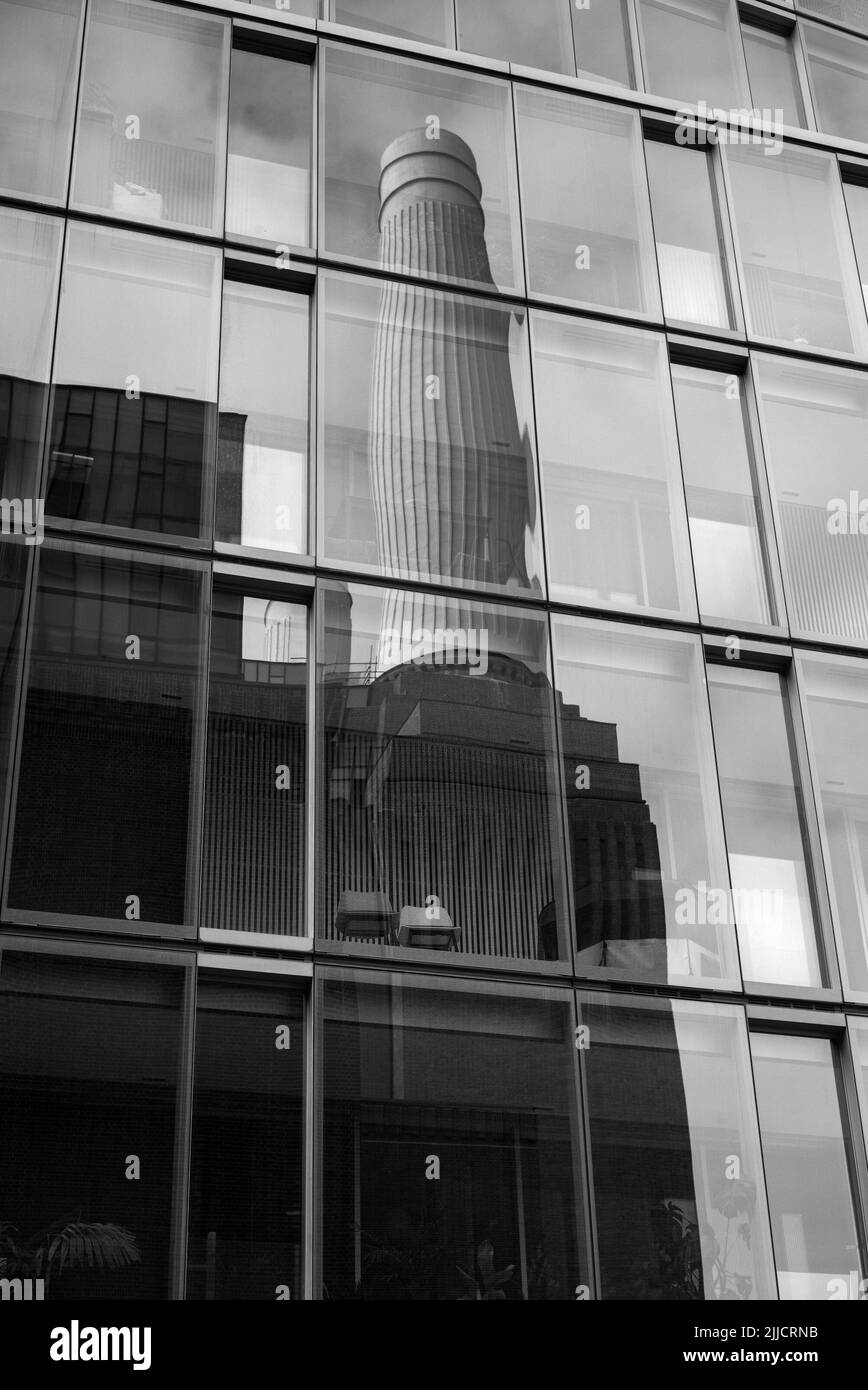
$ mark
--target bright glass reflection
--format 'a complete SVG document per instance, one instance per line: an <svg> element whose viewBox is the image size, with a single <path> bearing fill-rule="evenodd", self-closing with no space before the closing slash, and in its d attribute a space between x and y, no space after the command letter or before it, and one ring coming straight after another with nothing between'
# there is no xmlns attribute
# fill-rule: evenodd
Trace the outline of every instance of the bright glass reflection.
<svg viewBox="0 0 868 1390"><path fill-rule="evenodd" d="M54 201L65 200L78 66L82 0L2 0L0 7L0 189L11 194L33 195Z"/></svg>

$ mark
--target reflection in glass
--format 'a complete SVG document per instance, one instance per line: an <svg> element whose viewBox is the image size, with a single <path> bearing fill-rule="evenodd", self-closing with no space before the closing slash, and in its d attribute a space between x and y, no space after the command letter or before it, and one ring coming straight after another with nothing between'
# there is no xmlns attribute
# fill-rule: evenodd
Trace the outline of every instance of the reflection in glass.
<svg viewBox="0 0 868 1390"><path fill-rule="evenodd" d="M799 0L799 9L814 13L855 30L868 33L868 13L865 8L865 0Z"/></svg>
<svg viewBox="0 0 868 1390"><path fill-rule="evenodd" d="M826 872L843 948L842 969L849 984L849 993L868 993L868 768L861 752L868 744L868 680L863 661L844 658L823 658L803 653L798 659L799 680L814 763L814 785L825 836Z"/></svg>
<svg viewBox="0 0 868 1390"><path fill-rule="evenodd" d="M279 592L272 596L215 590L212 609L208 733L206 764L203 891L200 918L203 927L274 934L304 935L304 869L306 709L307 652L306 647L307 610L283 600Z"/></svg>
<svg viewBox="0 0 868 1390"><path fill-rule="evenodd" d="M802 347L824 348L851 354L865 352L865 315L845 216L837 164L829 154L790 148L771 158L758 146L729 144L726 153L734 195L734 209L741 251L749 328L755 336L773 338Z"/></svg>
<svg viewBox="0 0 868 1390"><path fill-rule="evenodd" d="M792 44L797 40L794 30L792 36L772 32L761 27L742 24L742 35L748 71L753 107L769 114L771 122L798 127L806 126L804 107L801 95Z"/></svg>
<svg viewBox="0 0 868 1390"><path fill-rule="evenodd" d="M359 28L374 30L408 40L454 47L454 29L453 0L333 0L333 17L336 22Z"/></svg>
<svg viewBox="0 0 868 1390"><path fill-rule="evenodd" d="M197 1300L294 1300L302 1297L302 1186L305 1041L301 996L283 989L256 987L247 980L200 979L197 994L195 1080L193 1104L187 1298Z"/></svg>
<svg viewBox="0 0 868 1390"><path fill-rule="evenodd" d="M773 672L751 670L734 665L710 665L708 672L714 733L742 970L745 979L757 983L820 988L824 983L816 943L814 896L802 794L799 786L790 714L781 677Z"/></svg>
<svg viewBox="0 0 868 1390"><path fill-rule="evenodd" d="M868 184L847 183L843 184L848 215L856 253L865 304L868 312Z"/></svg>
<svg viewBox="0 0 868 1390"><path fill-rule="evenodd" d="M219 295L219 252L166 239L72 223L68 231L63 295L55 359L46 514L97 524L192 536L203 533L206 472L212 458L216 408Z"/></svg>
<svg viewBox="0 0 868 1390"><path fill-rule="evenodd" d="M579 1185L573 1024L569 995L512 986L509 990L396 975L385 977L330 969L323 985L323 1298L375 1301L574 1300L577 1286L590 1283L584 1255L584 1205Z"/></svg>
<svg viewBox="0 0 868 1390"><path fill-rule="evenodd" d="M671 369L694 564L700 611L704 620L735 619L745 623L768 624L773 621L764 550L763 523L756 486L741 380L702 368L673 364Z"/></svg>
<svg viewBox="0 0 868 1390"><path fill-rule="evenodd" d="M462 50L553 72L575 75L575 65L570 19L570 5L561 0L535 0L531 7L523 0L457 0L458 47Z"/></svg>
<svg viewBox="0 0 868 1390"><path fill-rule="evenodd" d="M3 1274L10 1278L43 1277L46 1300L161 1300L169 1296L170 1235L173 1225L173 1167L176 1101L181 1054L182 971L138 959L134 963L36 954L6 948L0 963L0 1103L3 1115ZM129 1154L138 1157L141 1180L128 1180Z"/></svg>
<svg viewBox="0 0 868 1390"><path fill-rule="evenodd" d="M645 148L652 203L657 255L666 319L703 324L719 328L734 327L719 211L709 155L704 149L693 149L666 141L648 139Z"/></svg>
<svg viewBox="0 0 868 1390"><path fill-rule="evenodd" d="M850 1015L847 1020L849 1040L853 1062L862 1126L862 1132L866 1147L868 1147L868 1020ZM851 1299L865 1298L868 1293L868 1282L856 1282L855 1289L851 1272L844 1295ZM863 1160L857 1156L857 1164Z"/></svg>
<svg viewBox="0 0 868 1390"><path fill-rule="evenodd" d="M821 131L847 139L864 141L868 118L868 43L813 25L804 25L803 29L818 125Z"/></svg>
<svg viewBox="0 0 868 1390"><path fill-rule="evenodd" d="M557 616L553 620L556 689L567 800L568 840L575 906L577 958L582 967L601 968L660 983L707 982L713 987L739 979L724 841L700 648L696 638Z"/></svg>
<svg viewBox="0 0 868 1390"><path fill-rule="evenodd" d="M530 290L538 293L640 313L659 313L659 299L638 113L573 97L517 87L517 110Z"/></svg>
<svg viewBox="0 0 868 1390"><path fill-rule="evenodd" d="M0 486L3 498L30 504L30 520L32 527L42 518L37 514L35 496L47 402L60 251L61 222L29 212L0 208L0 302L4 308L0 320Z"/></svg>
<svg viewBox="0 0 868 1390"><path fill-rule="evenodd" d="M861 1279L865 1269L851 1183L852 1143L845 1117L842 1084L831 1041L824 1038L751 1033L751 1045L780 1298L786 1300L827 1300L840 1279L847 1281L853 1269Z"/></svg>
<svg viewBox="0 0 868 1390"><path fill-rule="evenodd" d="M767 1212L743 1011L733 1006L660 1001L649 1005L613 995L580 994L580 1022L589 1028L590 1045L583 1054L591 1147L592 1176L603 1299L741 1301L771 1299L776 1297Z"/></svg>
<svg viewBox="0 0 868 1390"><path fill-rule="evenodd" d="M298 554L307 551L308 402L309 299L303 295L230 280L224 285L220 374L216 537L221 540L269 550Z"/></svg>
<svg viewBox="0 0 868 1390"><path fill-rule="evenodd" d="M193 725L198 670L200 574L178 563L50 546L40 547L39 578L22 741L9 903L14 908L112 919L128 929L131 922L178 924L189 920L187 842L191 793Z"/></svg>
<svg viewBox="0 0 868 1390"><path fill-rule="evenodd" d="M11 762L11 732L17 685L20 678L19 664L22 646L22 621L28 560L32 550L21 540L4 538L0 545L0 808L5 804L6 784Z"/></svg>
<svg viewBox="0 0 868 1390"><path fill-rule="evenodd" d="M228 77L229 21L142 0L92 0L86 41L72 194L75 205L138 221L161 222L212 231L222 230L223 178Z"/></svg>
<svg viewBox="0 0 868 1390"><path fill-rule="evenodd" d="M5 193L31 195L50 200L65 200L72 129L74 100L79 61L79 34L83 0L1 0L0 11L0 188Z"/></svg>
<svg viewBox="0 0 868 1390"><path fill-rule="evenodd" d="M536 314L533 321L535 398L548 549L550 594L569 603L612 609L644 609L696 617L687 525L665 343L658 335L559 316Z"/></svg>
<svg viewBox="0 0 868 1390"><path fill-rule="evenodd" d="M743 107L745 87L744 61L735 6L731 0L639 0L638 8L641 27L646 90L656 95L680 99L696 105L702 99L710 106L728 109Z"/></svg>
<svg viewBox="0 0 868 1390"><path fill-rule="evenodd" d="M540 592L541 581L531 407L524 314L494 303L445 294L402 283L329 277L325 280L323 342L323 444L325 467L321 497L321 553L329 559L391 577Z"/></svg>
<svg viewBox="0 0 868 1390"><path fill-rule="evenodd" d="M479 603L460 597L334 584L322 586L319 688L324 861L318 932L330 940L368 940L381 947L449 950L469 955L551 960L563 958L564 895L559 804L554 757L554 715L545 614Z"/></svg>
<svg viewBox="0 0 868 1390"><path fill-rule="evenodd" d="M293 245L307 245L310 240L310 176L313 106L312 66L234 47L232 54L229 121L226 222L226 234Z"/></svg>
<svg viewBox="0 0 868 1390"><path fill-rule="evenodd" d="M508 289L521 287L514 149L509 89L505 82L432 65L329 45L323 50L325 95L322 244L328 252L415 275Z"/></svg>
<svg viewBox="0 0 868 1390"><path fill-rule="evenodd" d="M860 372L757 355L754 360L762 405L766 462L777 503L790 623L795 634L868 643L868 521L864 499L868 480L868 379Z"/></svg>

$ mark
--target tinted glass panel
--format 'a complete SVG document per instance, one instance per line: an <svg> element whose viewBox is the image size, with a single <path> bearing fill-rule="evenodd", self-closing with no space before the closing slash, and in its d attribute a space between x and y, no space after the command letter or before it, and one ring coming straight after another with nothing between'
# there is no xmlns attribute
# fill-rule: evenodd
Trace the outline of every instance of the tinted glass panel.
<svg viewBox="0 0 868 1390"><path fill-rule="evenodd" d="M46 513L82 522L196 536L204 530L205 484L214 446L219 300L219 253L209 248L80 224L69 225L59 331L55 359Z"/></svg>
<svg viewBox="0 0 868 1390"><path fill-rule="evenodd" d="M603 1299L663 1301L676 1300L737 1301L773 1299L776 1294L748 1050L742 1010L726 1005L696 1005L675 1001L645 1005L607 995L580 995L580 1021L589 1029L584 1061Z"/></svg>
<svg viewBox="0 0 868 1390"><path fill-rule="evenodd" d="M200 980L198 988L192 1142L187 1298L210 1300L293 1300L302 1297L302 1227L303 1095L305 1067L305 1040L301 997L283 990L255 987L245 979L231 982Z"/></svg>
<svg viewBox="0 0 868 1390"><path fill-rule="evenodd" d="M548 551L551 596L591 607L681 612L695 616L695 597L690 569L689 544L665 344L655 335L597 325L586 321L539 314L534 316L535 392Z"/></svg>
<svg viewBox="0 0 868 1390"><path fill-rule="evenodd" d="M606 4L590 3L581 7L574 3L571 9L575 53L579 74L612 79L616 83L635 87L628 20L625 0L606 0Z"/></svg>
<svg viewBox="0 0 868 1390"><path fill-rule="evenodd" d="M56 304L61 222L26 212L4 209L0 211L0 301L4 307L0 320L0 485L4 499L31 503L30 523L40 520L35 497L46 406Z"/></svg>
<svg viewBox="0 0 868 1390"><path fill-rule="evenodd" d="M493 302L453 296L397 282L356 281L329 277L325 282L322 346L324 485L320 487L321 555L358 569L414 580L443 580L480 587L540 592L542 585L525 315Z"/></svg>
<svg viewBox="0 0 868 1390"><path fill-rule="evenodd" d="M223 178L228 77L229 21L139 0L92 0L87 34L72 198L80 206L105 210L117 217L217 230L222 226Z"/></svg>
<svg viewBox="0 0 868 1390"><path fill-rule="evenodd" d="M334 584L322 587L319 683L321 792L323 851L318 933L335 942L367 942L393 954L438 950L470 955L553 961L563 957L564 895L554 740L554 706L544 614L479 604L462 598Z"/></svg>
<svg viewBox="0 0 868 1390"><path fill-rule="evenodd" d="M780 676L772 672L747 670L736 665L708 667L714 733L742 970L746 980L817 988L825 983L817 951L814 898L802 796L797 777L791 717Z"/></svg>
<svg viewBox="0 0 868 1390"><path fill-rule="evenodd" d="M578 1182L573 1031L569 995L515 988L506 993L467 986L453 992L444 982L394 975L383 978L329 970L323 995L323 1296L331 1300L357 1298L370 1301L545 1301L574 1299L579 1285L589 1285L583 1245L583 1202Z"/></svg>
<svg viewBox="0 0 868 1390"><path fill-rule="evenodd" d="M0 5L0 187L4 192L32 195L53 200L65 199L76 83L79 63L79 33L83 0L4 0Z"/></svg>
<svg viewBox="0 0 868 1390"><path fill-rule="evenodd" d="M653 210L656 247L666 317L671 320L705 324L720 328L733 327L733 319L721 227L709 156L706 152L655 140L648 140L645 147Z"/></svg>
<svg viewBox="0 0 868 1390"><path fill-rule="evenodd" d="M827 877L843 945L841 968L849 982L849 993L868 992L868 772L864 758L853 753L868 746L868 678L862 661L814 657L803 654L799 659L799 679L814 762L814 786L824 830Z"/></svg>
<svg viewBox="0 0 868 1390"><path fill-rule="evenodd" d="M454 46L454 29L453 0L334 0L333 17L335 21L360 28L377 30L401 38L435 44Z"/></svg>
<svg viewBox="0 0 868 1390"><path fill-rule="evenodd" d="M822 131L853 140L864 141L868 120L868 43L810 25L804 25L804 32L818 125Z"/></svg>
<svg viewBox="0 0 868 1390"><path fill-rule="evenodd" d="M868 381L862 373L765 357L756 360L764 417L765 452L772 484L777 494L779 528L788 587L787 598L790 621L795 632L868 643L868 451Z"/></svg>
<svg viewBox="0 0 868 1390"><path fill-rule="evenodd" d="M227 235L305 246L310 240L310 173L313 110L312 66L235 48L232 54L229 123L226 223Z"/></svg>
<svg viewBox="0 0 868 1390"><path fill-rule="evenodd" d="M553 634L575 911L577 960L581 969L602 969L656 982L717 984L738 979L738 965L705 683L697 639L555 616Z"/></svg>
<svg viewBox="0 0 868 1390"><path fill-rule="evenodd" d="M672 374L695 573L701 615L707 620L734 619L747 623L767 624L773 621L766 565L763 526L757 493L744 396L746 388L744 378L673 363Z"/></svg>
<svg viewBox="0 0 868 1390"><path fill-rule="evenodd" d="M217 590L214 595L211 622L211 657L205 809L203 896L200 921L205 927L273 934L303 935L306 750L307 609L282 598Z"/></svg>
<svg viewBox="0 0 868 1390"><path fill-rule="evenodd" d="M328 46L322 51L325 87L322 244L329 252L410 273L507 289L521 285L512 123L508 86L503 82L402 59Z"/></svg>
<svg viewBox="0 0 868 1390"><path fill-rule="evenodd" d="M189 919L187 841L191 785L191 758L199 644L199 574L183 566L46 546L42 546L20 766L10 902L16 908L108 918L127 928L130 922L179 923Z"/></svg>
<svg viewBox="0 0 868 1390"><path fill-rule="evenodd" d="M563 0L536 0L531 7L521 0L457 0L458 45L461 49L554 72L574 74L575 69L569 7Z"/></svg>
<svg viewBox="0 0 868 1390"><path fill-rule="evenodd" d="M17 684L19 677L19 664L22 641L22 622L27 565L30 549L21 541L3 541L0 545L0 806L5 803L6 783L11 761L10 738Z"/></svg>
<svg viewBox="0 0 868 1390"><path fill-rule="evenodd" d="M868 311L868 184L864 185L845 183L844 190L848 214L856 252L865 303Z"/></svg>
<svg viewBox="0 0 868 1390"><path fill-rule="evenodd" d="M861 354L865 346L865 310L859 290L851 240L847 232L837 166L831 157L813 152L788 150L770 159L757 147L729 145L726 151L734 193L734 205L742 259L749 329L754 335L777 339L802 347Z"/></svg>
<svg viewBox="0 0 868 1390"><path fill-rule="evenodd" d="M805 11L812 12L856 30L868 33L868 7L865 0L799 0L799 8Z"/></svg>
<svg viewBox="0 0 868 1390"><path fill-rule="evenodd" d="M176 1094L181 1056L182 971L137 960L134 964L26 953L4 949L0 974L0 1089L2 1093L4 1169L4 1276L16 1278L43 1277L48 1300L147 1300L168 1298Z"/></svg>
<svg viewBox="0 0 868 1390"><path fill-rule="evenodd" d="M826 1299L855 1268L860 1279L865 1269L856 1222L850 1175L852 1163L851 1139L843 1117L841 1085L832 1045L828 1039L751 1034L751 1044L780 1297L787 1300Z"/></svg>
<svg viewBox="0 0 868 1390"><path fill-rule="evenodd" d="M772 33L764 29L743 25L742 34L749 76L752 104L763 112L764 120L802 128L806 123L792 46L794 40L790 36Z"/></svg>
<svg viewBox="0 0 868 1390"><path fill-rule="evenodd" d="M518 87L517 102L529 283L532 292L642 313L659 313L659 298L638 114L569 96L565 97Z"/></svg>
<svg viewBox="0 0 868 1390"><path fill-rule="evenodd" d="M306 296L230 281L224 287L221 349L216 538L262 549L299 554L308 550L307 484L308 468L309 333L309 301Z"/></svg>
<svg viewBox="0 0 868 1390"><path fill-rule="evenodd" d="M741 98L745 89L743 56L735 7L731 0L639 0L638 7L642 34L646 90L658 95L681 99L694 105L703 99L711 107L737 108L743 105Z"/></svg>

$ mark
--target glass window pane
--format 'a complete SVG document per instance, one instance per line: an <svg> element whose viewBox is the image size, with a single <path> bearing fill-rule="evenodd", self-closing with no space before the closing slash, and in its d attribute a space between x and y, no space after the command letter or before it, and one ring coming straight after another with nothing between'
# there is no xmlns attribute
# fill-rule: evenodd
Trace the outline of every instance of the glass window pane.
<svg viewBox="0 0 868 1390"><path fill-rule="evenodd" d="M219 540L296 555L308 551L308 503L309 297L302 295L228 280L224 286L220 375L216 536Z"/></svg>
<svg viewBox="0 0 868 1390"><path fill-rule="evenodd" d="M673 363L672 376L695 573L701 616L707 621L728 619L750 624L768 624L774 621L768 581L762 518L757 493L742 379L715 371Z"/></svg>
<svg viewBox="0 0 868 1390"><path fill-rule="evenodd" d="M0 214L0 302L4 307L0 320L0 485L4 499L19 499L25 507L30 504L31 536L42 519L35 496L48 394L48 384L54 327L62 224L58 220L14 209L1 209Z"/></svg>
<svg viewBox="0 0 868 1390"><path fill-rule="evenodd" d="M694 150L659 140L647 140L645 147L654 221L656 248L666 319L726 328L734 327L721 223L709 156L704 150Z"/></svg>
<svg viewBox="0 0 868 1390"><path fill-rule="evenodd" d="M864 1142L868 1148L868 1023L865 1019L848 1016L848 1027L850 1046L852 1051ZM837 1300L864 1300L868 1294L868 1279L859 1279L858 1274L851 1269L845 1282L837 1286L829 1295ZM856 1164L862 1161L857 1152Z"/></svg>
<svg viewBox="0 0 868 1390"><path fill-rule="evenodd" d="M292 245L307 245L310 240L310 176L313 109L313 68L307 64L237 48L232 51L230 99L226 221L227 235Z"/></svg>
<svg viewBox="0 0 868 1390"><path fill-rule="evenodd" d="M554 72L575 75L575 66L569 8L562 0L535 0L532 7L522 0L457 0L458 47L466 51Z"/></svg>
<svg viewBox="0 0 868 1390"><path fill-rule="evenodd" d="M743 107L742 97L745 90L744 61L735 6L731 0L639 0L638 8L641 27L646 90L660 96L682 99L694 105L703 99L709 106L730 109Z"/></svg>
<svg viewBox="0 0 868 1390"><path fill-rule="evenodd" d="M810 74L819 129L830 134L853 140L864 141L868 118L868 43L812 25L804 25L803 29L807 50Z"/></svg>
<svg viewBox="0 0 868 1390"><path fill-rule="evenodd" d="M323 48L324 112L323 212L321 238L323 249L342 257L426 277L506 289L521 288L513 128L508 84L442 67L333 46Z"/></svg>
<svg viewBox="0 0 868 1390"><path fill-rule="evenodd" d="M372 942L378 954L448 950L462 957L562 960L565 917L560 809L554 747L554 706L545 615L452 597L336 584L322 585L319 681L322 836L324 852L318 933L331 941Z"/></svg>
<svg viewBox="0 0 868 1390"><path fill-rule="evenodd" d="M216 412L217 348L219 325L219 253L209 248L80 224L69 225L59 328L54 368L47 514L98 524L192 536L203 534L206 471L212 464Z"/></svg>
<svg viewBox="0 0 868 1390"><path fill-rule="evenodd" d="M326 277L324 285L322 427L324 474L320 488L321 528L320 555L356 569L398 578L540 593L542 582L526 324L522 310L398 283Z"/></svg>
<svg viewBox="0 0 868 1390"><path fill-rule="evenodd" d="M223 179L228 78L229 21L140 0L92 0L87 34L73 185L74 204L128 219L166 223L214 231L222 230Z"/></svg>
<svg viewBox="0 0 868 1390"><path fill-rule="evenodd" d="M635 87L629 27L625 0L605 0L604 4L592 3L582 6L573 4L571 8L575 54L579 75L597 78L607 78L624 86Z"/></svg>
<svg viewBox="0 0 868 1390"><path fill-rule="evenodd" d="M826 983L817 950L814 897L804 810L793 741L792 719L780 675L733 666L712 665L708 669L713 725L742 970L745 979L752 982L818 988Z"/></svg>
<svg viewBox="0 0 868 1390"><path fill-rule="evenodd" d="M580 1021L589 1028L589 1046L584 1054L597 1232L603 1299L640 1301L699 1300L751 1301L776 1298L768 1219L743 1011L733 1006L685 1003L680 1001L645 1003L613 995L580 994Z"/></svg>
<svg viewBox="0 0 868 1390"><path fill-rule="evenodd" d="M323 988L323 1297L333 1300L412 1301L574 1301L578 1287L589 1283L584 1244L584 1206L579 1176L572 1009L568 993L465 983L453 987L442 980L328 969Z"/></svg>
<svg viewBox="0 0 868 1390"><path fill-rule="evenodd" d="M707 982L711 987L732 986L739 976L706 688L697 638L564 617L553 618L553 636L576 923L577 962L581 969L603 969L633 978L675 984Z"/></svg>
<svg viewBox="0 0 868 1390"><path fill-rule="evenodd" d="M79 64L79 37L83 0L1 0L0 7L0 187L4 193L32 195L51 200L65 200L73 119L73 108Z"/></svg>
<svg viewBox="0 0 868 1390"><path fill-rule="evenodd" d="M790 36L771 32L759 27L742 25L742 34L750 84L752 105L762 111L767 122L799 127L805 127L805 115L792 46L793 40Z"/></svg>
<svg viewBox="0 0 868 1390"><path fill-rule="evenodd" d="M128 931L130 922L177 924L190 920L191 864L188 872L188 823L191 798L193 724L198 676L201 574L181 563L151 561L121 553L84 552L46 543L40 550L39 578L23 732L9 902L13 908L111 919Z"/></svg>
<svg viewBox="0 0 868 1390"><path fill-rule="evenodd" d="M159 1300L168 1298L177 1086L181 1057L181 1012L184 971L138 959L134 963L27 953L6 948L0 971L0 1090L2 1094L4 1171L4 1227L4 1275L9 1277L44 1278L46 1300ZM140 1180L128 1180L129 1155L139 1159Z"/></svg>
<svg viewBox="0 0 868 1390"><path fill-rule="evenodd" d="M825 838L826 874L843 946L842 971L848 984L848 997L860 993L868 994L868 767L857 751L868 747L868 678L864 662L845 658L823 658L803 653L799 658L799 681L814 763L814 785Z"/></svg>
<svg viewBox="0 0 868 1390"><path fill-rule="evenodd" d="M20 657L23 644L23 616L27 570L30 548L19 540L13 541L3 539L0 543L0 808L5 804L6 784L11 764L11 734L16 695L20 674Z"/></svg>
<svg viewBox="0 0 868 1390"><path fill-rule="evenodd" d="M852 1144L844 1116L841 1082L832 1044L828 1039L752 1033L751 1046L780 1297L785 1300L827 1300L839 1281L855 1269L859 1278L865 1271L851 1185Z"/></svg>
<svg viewBox="0 0 868 1390"><path fill-rule="evenodd" d="M868 516L868 503L862 500L868 488L868 379L860 372L757 355L755 362L762 406L765 450L771 485L776 493L790 624L798 634L868 643Z"/></svg>
<svg viewBox="0 0 868 1390"><path fill-rule="evenodd" d="M281 935L304 935L304 865L306 786L307 609L284 599L279 591L272 596L217 590L213 596L206 775L203 892L200 920L203 927Z"/></svg>
<svg viewBox="0 0 868 1390"><path fill-rule="evenodd" d="M194 1300L294 1300L302 1297L302 1199L305 1043L302 997L289 991L255 985L247 977L230 981L201 979L198 986L192 1136L187 1298Z"/></svg>
<svg viewBox="0 0 868 1390"><path fill-rule="evenodd" d="M454 27L453 0L333 0L333 17L336 22L363 29L371 29L408 40L440 45L454 46Z"/></svg>
<svg viewBox="0 0 868 1390"><path fill-rule="evenodd" d="M811 12L855 30L868 33L868 8L866 8L866 0L799 0L799 8L807 12Z"/></svg>
<svg viewBox="0 0 868 1390"><path fill-rule="evenodd" d="M665 343L655 335L594 324L587 321L537 313L534 317L534 377L551 595L570 603L621 610L639 609L696 616L687 527Z"/></svg>
<svg viewBox="0 0 868 1390"><path fill-rule="evenodd" d="M734 194L734 204L743 268L750 333L802 346L863 355L866 335L865 310L859 290L851 240L847 232L838 169L833 158L821 153L790 149L769 160L757 147L727 145L726 153Z"/></svg>
<svg viewBox="0 0 868 1390"><path fill-rule="evenodd" d="M866 309L868 312L868 184L844 183L844 190L847 209L856 252Z"/></svg>
<svg viewBox="0 0 868 1390"><path fill-rule="evenodd" d="M659 315L659 297L638 113L573 97L517 87L517 107L529 283L531 292L634 312ZM552 169L561 171L552 179Z"/></svg>

